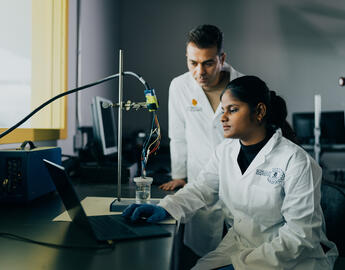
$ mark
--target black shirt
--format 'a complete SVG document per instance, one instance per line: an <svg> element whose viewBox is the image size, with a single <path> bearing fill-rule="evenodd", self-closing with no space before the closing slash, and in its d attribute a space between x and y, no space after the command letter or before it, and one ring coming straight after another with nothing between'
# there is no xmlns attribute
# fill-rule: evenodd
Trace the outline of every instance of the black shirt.
<svg viewBox="0 0 345 270"><path fill-rule="evenodd" d="M255 157L264 146L269 140L272 136L274 132L270 132L266 135L265 139L258 143L257 144L245 146L240 141L241 147L237 160L237 161L242 173L243 174L249 166Z"/></svg>

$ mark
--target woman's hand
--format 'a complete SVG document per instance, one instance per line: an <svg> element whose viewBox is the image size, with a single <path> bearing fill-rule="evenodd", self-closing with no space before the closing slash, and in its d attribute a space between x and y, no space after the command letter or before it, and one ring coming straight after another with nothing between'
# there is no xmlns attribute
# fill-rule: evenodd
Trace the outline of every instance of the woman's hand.
<svg viewBox="0 0 345 270"><path fill-rule="evenodd" d="M143 218L146 218L146 221L151 223L155 223L163 220L169 217L170 217L170 215L163 207L155 205L149 204L131 204L123 211L122 216L131 220L132 221L137 221Z"/></svg>

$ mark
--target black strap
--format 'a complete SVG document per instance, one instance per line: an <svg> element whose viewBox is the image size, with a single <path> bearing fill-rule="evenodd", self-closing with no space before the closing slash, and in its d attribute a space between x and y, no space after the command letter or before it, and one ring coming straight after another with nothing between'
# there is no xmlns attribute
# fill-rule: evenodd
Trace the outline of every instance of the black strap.
<svg viewBox="0 0 345 270"><path fill-rule="evenodd" d="M27 140L23 142L20 147L20 150L25 150L26 145L29 144L29 148L30 146L29 150L31 150L35 148L36 148L36 147L32 141Z"/></svg>

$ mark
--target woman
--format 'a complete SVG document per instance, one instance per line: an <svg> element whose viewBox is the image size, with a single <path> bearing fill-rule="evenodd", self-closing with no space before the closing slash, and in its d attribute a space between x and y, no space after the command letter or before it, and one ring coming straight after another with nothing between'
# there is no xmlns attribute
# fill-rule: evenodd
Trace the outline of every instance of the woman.
<svg viewBox="0 0 345 270"><path fill-rule="evenodd" d="M305 151L294 143L293 133L286 120L287 112L284 100L268 89L265 83L255 76L244 76L231 81L221 95L223 114L221 119L225 138L232 138L238 140L226 140L219 145L207 166L199 175L201 181L186 186L174 195L165 197L157 207L132 205L123 213L134 220L143 216L148 217L147 221L154 222L170 215L178 220L186 220L198 209L205 206L210 206L220 199L229 222L232 227L217 248L200 259L193 269L210 269L231 265L238 270L249 269L288 269L303 270L332 269L338 252L335 245L326 238L324 230L324 220L320 203L320 187L322 175L321 168Z"/></svg>

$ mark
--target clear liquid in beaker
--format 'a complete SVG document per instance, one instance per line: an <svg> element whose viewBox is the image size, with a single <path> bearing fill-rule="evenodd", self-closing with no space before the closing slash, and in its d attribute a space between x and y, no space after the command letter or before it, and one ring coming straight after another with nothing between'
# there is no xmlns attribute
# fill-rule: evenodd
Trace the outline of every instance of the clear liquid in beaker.
<svg viewBox="0 0 345 270"><path fill-rule="evenodd" d="M140 177L136 177L134 180L136 184L136 202L139 203L146 203L150 200L151 196L151 188L152 178L148 177L144 178Z"/></svg>

